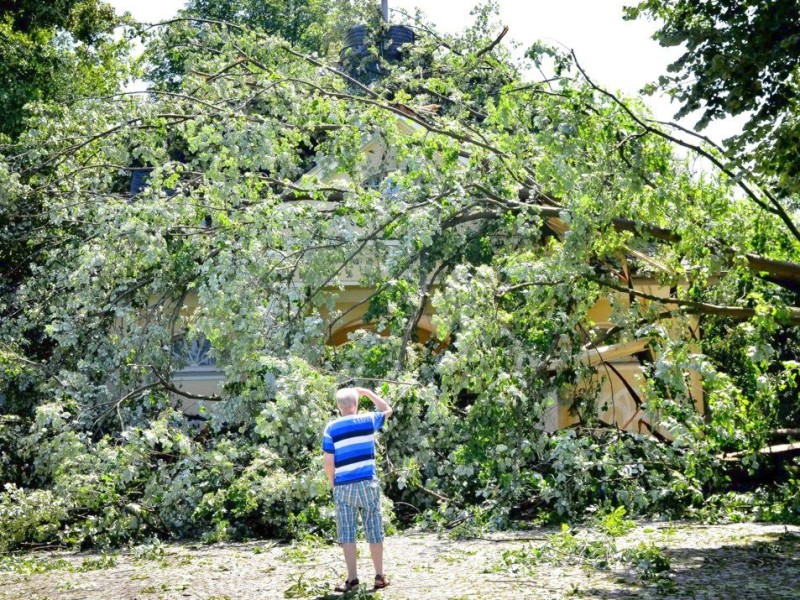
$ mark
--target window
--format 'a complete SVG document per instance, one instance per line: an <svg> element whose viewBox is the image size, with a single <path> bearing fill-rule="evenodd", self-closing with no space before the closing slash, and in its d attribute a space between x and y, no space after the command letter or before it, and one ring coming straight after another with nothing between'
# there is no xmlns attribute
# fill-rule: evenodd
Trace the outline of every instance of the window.
<svg viewBox="0 0 800 600"><path fill-rule="evenodd" d="M185 336L174 341L172 349L173 358L184 366L182 370L200 370L204 368L216 370L216 359L211 353L211 342L202 335L188 340Z"/></svg>

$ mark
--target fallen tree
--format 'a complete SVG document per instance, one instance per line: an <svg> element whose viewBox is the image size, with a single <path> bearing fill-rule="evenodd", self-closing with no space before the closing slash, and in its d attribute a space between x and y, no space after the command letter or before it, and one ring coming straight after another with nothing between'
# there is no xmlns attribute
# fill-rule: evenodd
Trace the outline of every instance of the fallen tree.
<svg viewBox="0 0 800 600"><path fill-rule="evenodd" d="M445 522L466 518L502 525L532 507L561 519L591 506L625 505L634 512L668 512L702 504L704 492L721 484L716 455L722 450L756 452L770 428L791 423L776 407L794 392L796 296L800 265L791 205L730 169L696 172L673 152L676 141L635 100L612 97L586 78L572 58L540 45L529 56L557 62L556 79L526 81L485 19L460 37L421 36L401 64L383 65L380 79L365 83L330 60L306 55L279 37L212 20L183 17L149 30L148 58L155 62L179 48L185 76L176 84L40 108L17 143L2 150L0 189L3 215L18 224L1 235L31 250L21 261L32 275L4 294L0 330L3 395L25 421L24 434L8 445L29 467L12 477L0 506L25 506L5 525L20 539L109 544L147 535L297 534L332 527L324 479L316 461L319 431L331 413L330 394L342 381L380 382L397 403L397 418L386 438L386 484L392 498ZM595 372L586 347L643 340L656 352L642 364L650 378L641 401L659 414L676 439L672 444L613 430L587 436L598 415L592 390L575 385ZM206 339L225 378L221 409L200 433L180 415L174 375L185 365L176 342ZM357 331L338 349L324 343L338 319L334 303L348 275L356 272L375 331ZM581 418L581 427L552 437L542 430L543 415L556 402L570 402ZM586 316L599 297L629 299L614 306L612 328L596 327ZM685 380L688 369L702 373L708 413L697 415ZM435 306L438 339L422 344L414 333L426 304ZM671 289L666 297L631 288L632 272ZM372 162L363 148L378 139L386 155ZM699 347L689 315L702 315L703 345ZM147 184L132 190L132 172L147 172ZM714 162L715 149L690 147Z"/></svg>

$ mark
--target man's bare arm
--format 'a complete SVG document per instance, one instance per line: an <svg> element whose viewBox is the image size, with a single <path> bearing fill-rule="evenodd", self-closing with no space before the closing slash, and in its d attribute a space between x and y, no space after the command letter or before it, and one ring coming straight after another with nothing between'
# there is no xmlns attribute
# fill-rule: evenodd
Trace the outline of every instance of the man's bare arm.
<svg viewBox="0 0 800 600"><path fill-rule="evenodd" d="M363 388L355 388L358 394L365 396L371 400L377 409L383 413L387 419L392 415L393 411L392 407L382 398L369 389Z"/></svg>
<svg viewBox="0 0 800 600"><path fill-rule="evenodd" d="M324 452L323 455L325 473L332 488L334 487L334 479L335 471L334 454L326 452Z"/></svg>

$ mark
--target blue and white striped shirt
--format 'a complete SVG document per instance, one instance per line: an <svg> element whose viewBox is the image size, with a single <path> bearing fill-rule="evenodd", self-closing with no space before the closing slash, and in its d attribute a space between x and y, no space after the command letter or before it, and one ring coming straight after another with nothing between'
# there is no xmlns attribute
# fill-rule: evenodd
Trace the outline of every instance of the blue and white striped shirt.
<svg viewBox="0 0 800 600"><path fill-rule="evenodd" d="M366 480L375 479L375 433L383 427L385 420L385 415L381 412L370 412L343 416L330 422L324 430L322 447L323 451L334 455L335 477L334 475L334 486Z"/></svg>

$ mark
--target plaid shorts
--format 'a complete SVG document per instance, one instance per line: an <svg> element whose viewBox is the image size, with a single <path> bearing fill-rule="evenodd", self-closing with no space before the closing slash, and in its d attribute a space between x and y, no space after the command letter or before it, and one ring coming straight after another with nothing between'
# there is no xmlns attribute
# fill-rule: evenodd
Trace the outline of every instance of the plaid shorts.
<svg viewBox="0 0 800 600"><path fill-rule="evenodd" d="M358 511L361 510L366 539L369 544L379 543L383 541L382 521L380 505L380 486L378 481L374 479L335 486L333 491L337 529L337 542L341 544L355 542L355 537Z"/></svg>

